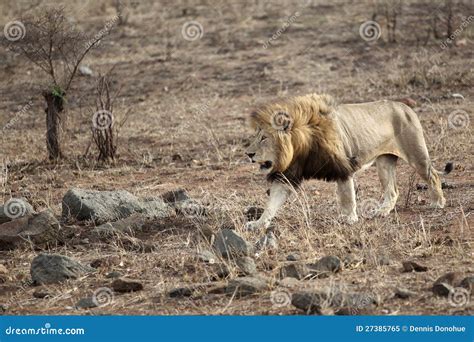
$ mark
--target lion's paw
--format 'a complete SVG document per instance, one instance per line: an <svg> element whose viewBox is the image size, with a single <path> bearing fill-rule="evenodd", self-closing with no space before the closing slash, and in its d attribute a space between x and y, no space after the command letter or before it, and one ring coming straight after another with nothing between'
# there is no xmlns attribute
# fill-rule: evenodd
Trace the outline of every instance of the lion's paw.
<svg viewBox="0 0 474 342"><path fill-rule="evenodd" d="M355 213L355 215L341 215L341 217L344 223L351 225L357 222L358 222L358 217Z"/></svg>

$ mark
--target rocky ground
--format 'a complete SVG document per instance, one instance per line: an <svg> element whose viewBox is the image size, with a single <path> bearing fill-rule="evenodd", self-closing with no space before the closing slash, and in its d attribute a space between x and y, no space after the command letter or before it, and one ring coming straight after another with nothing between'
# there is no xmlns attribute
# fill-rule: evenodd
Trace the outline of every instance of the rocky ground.
<svg viewBox="0 0 474 342"><path fill-rule="evenodd" d="M124 3L123 20L83 63L88 67L75 82L68 97L63 136L64 159L56 163L47 160L44 139L44 104L38 89L46 80L40 70L10 51L1 50L0 89L1 167L0 246L0 306L5 314L449 314L472 315L474 311L472 292L474 278L472 216L473 207L472 72L473 23L467 24L448 48L441 47L445 39L430 32L433 18L440 18L439 29L442 33L445 8L437 2L404 1L398 20L395 42L390 40L383 2L309 1L261 2L147 1ZM451 160L455 170L444 179L447 208L432 210L424 183L402 161L397 168L400 196L395 212L385 219L371 215L381 196L376 171L372 167L357 177L358 208L361 220L351 227L338 222L333 184L314 181L305 183L266 232L245 232L244 223L261 215L267 184L242 154L251 132L244 121L254 104L285 96L310 92L328 92L344 103L384 99L409 99L420 117L431 156L438 170ZM118 122L128 116L119 133L117 161L99 163L90 136L95 76L113 67L114 87L121 92L115 108ZM73 23L92 36L117 14L113 1L75 3L63 2ZM51 1L10 2L2 5L2 24L51 5ZM375 18L381 27L381 36L371 42L361 38L360 24ZM189 21L198 21L204 30L197 40L184 39L182 28ZM457 28L472 10L468 2L458 2Z"/></svg>

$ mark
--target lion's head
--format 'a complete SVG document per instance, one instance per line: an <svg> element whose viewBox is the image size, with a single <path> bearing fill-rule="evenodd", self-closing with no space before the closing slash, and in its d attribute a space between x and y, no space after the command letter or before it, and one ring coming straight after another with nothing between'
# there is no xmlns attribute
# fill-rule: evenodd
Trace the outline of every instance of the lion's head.
<svg viewBox="0 0 474 342"><path fill-rule="evenodd" d="M250 115L250 123L256 132L246 153L253 162L260 164L260 170L267 174L278 172L282 173L288 169L296 159L302 160L310 152L315 138L321 135L324 141L330 141L333 133L328 131L331 124L325 116L331 111L333 104L333 99L327 95L310 94L305 96L296 97L260 107Z"/></svg>

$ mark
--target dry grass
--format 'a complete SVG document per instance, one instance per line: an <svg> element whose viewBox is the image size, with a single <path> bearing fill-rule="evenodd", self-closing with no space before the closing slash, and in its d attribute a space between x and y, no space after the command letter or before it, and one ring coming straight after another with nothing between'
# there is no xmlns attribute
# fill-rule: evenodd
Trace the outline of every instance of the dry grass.
<svg viewBox="0 0 474 342"><path fill-rule="evenodd" d="M427 46L419 46L407 35L396 44L385 42L383 37L375 43L365 43L358 34L359 25L372 17L370 2L313 2L267 50L261 46L301 7L297 0L279 3L243 2L228 4L201 1L156 3L149 1L126 4L127 19L84 63L102 74L115 65L114 70L122 96L114 105L117 112L131 112L118 140L118 160L105 164L83 155L90 142L90 114L94 104L93 81L81 76L70 90L64 149L67 158L56 165L46 161L43 106L34 86L41 81L39 72L23 60L0 50L0 58L9 60L0 70L3 81L0 87L0 128L17 114L19 120L1 135L1 159L9 161L9 178L3 190L3 199L23 195L39 210L50 208L59 215L62 196L71 186L105 190L122 188L140 196L152 196L184 186L194 198L212 204L212 214L204 219L176 217L154 222L131 238L120 236L103 239L92 239L90 222L65 227L71 238L49 250L88 263L96 259L110 258L93 274L82 279L40 289L28 286L30 262L38 252L33 246L0 252L3 264L11 271L0 289L0 302L5 302L9 314L82 314L88 311L74 309L75 302L113 281L105 276L112 270L143 281L145 290L132 294L116 295L110 305L90 310L94 314L298 314L294 307L273 307L269 292L245 298L202 292L190 298L176 299L166 296L168 290L184 285L208 283L216 278L216 266L196 261L196 252L210 247L205 233L231 223L251 243L259 239L262 233L243 231L244 209L250 205L265 205L267 184L242 155L247 136L246 115L254 104L280 96L328 91L344 103L409 96L415 99L431 155L437 168L452 160L457 167L446 180L456 188L444 190L448 203L444 210L429 209L427 193L413 189L420 178L410 179L413 170L401 162L397 170L400 195L396 211L387 218L363 219L352 227L338 223L334 184L308 181L285 207L275 222L280 249L261 253L256 260L258 269L273 278L290 252L309 262L326 255L335 255L346 261L343 271L329 278L306 281L306 287L348 288L375 293L380 301L376 314L472 314L473 303L459 309L449 305L446 299L434 297L428 289L439 275L455 270L473 274L472 200L473 196L472 124L460 130L449 127L448 117L455 109L469 113L473 107L472 66L472 27L467 28L461 37L467 39L467 45L438 50L439 41L431 40ZM116 14L113 0L76 8L80 4L64 3L80 29L98 31ZM369 169L357 178L359 203L382 196L375 169ZM421 1L406 1L405 9L397 18L397 28L405 33L417 23ZM204 26L204 37L191 43L180 36L183 23L197 19ZM36 9L14 1L3 5L4 23ZM402 260L416 260L430 267L426 273L400 273ZM418 292L416 297L408 300L392 299L396 287L405 287ZM154 245L157 250L147 254L133 249L142 242ZM429 59L433 49L444 61L434 68ZM239 274L234 262L227 262L231 278ZM34 291L48 291L49 298L33 298ZM25 112L19 111L31 98L33 105ZM391 265L381 265L381 257L388 257ZM462 93L464 100L452 98L452 93Z"/></svg>

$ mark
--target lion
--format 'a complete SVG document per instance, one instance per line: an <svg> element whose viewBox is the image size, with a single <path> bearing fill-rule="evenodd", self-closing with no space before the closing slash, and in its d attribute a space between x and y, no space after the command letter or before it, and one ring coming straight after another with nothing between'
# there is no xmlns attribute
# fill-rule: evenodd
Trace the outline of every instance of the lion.
<svg viewBox="0 0 474 342"><path fill-rule="evenodd" d="M358 221L354 183L354 175L375 163L383 192L383 200L376 213L381 216L387 216L394 208L399 194L396 183L396 165L399 157L411 165L428 185L433 208L444 208L446 201L441 187L440 174L448 174L452 169L452 163L447 163L444 172L436 171L431 162L426 145L422 127L416 113L404 103L387 100L366 103L337 105L331 96L324 94L311 94L291 98L262 106L250 114L250 123L255 132L254 138L245 152L252 162L260 165L260 170L271 184L268 203L262 215L258 220L247 223L247 229L267 228L279 209L303 180L314 179L336 182L338 187L336 192L342 218L350 225Z"/></svg>

